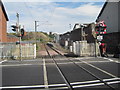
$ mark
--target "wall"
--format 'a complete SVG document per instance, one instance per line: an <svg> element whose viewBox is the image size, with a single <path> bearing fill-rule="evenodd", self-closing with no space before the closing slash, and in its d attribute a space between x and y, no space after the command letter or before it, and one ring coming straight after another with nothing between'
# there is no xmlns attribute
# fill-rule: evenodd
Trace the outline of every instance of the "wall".
<svg viewBox="0 0 120 90"><path fill-rule="evenodd" d="M11 37L7 36L7 42L15 42L19 41L19 38L17 37Z"/></svg>
<svg viewBox="0 0 120 90"><path fill-rule="evenodd" d="M87 41L75 41L77 42L73 42L72 49L72 51L70 51L79 56L95 56L95 53L97 56L100 55L99 46L96 42L96 46L95 46L95 43L87 43ZM96 49L94 48L96 47Z"/></svg>
<svg viewBox="0 0 120 90"><path fill-rule="evenodd" d="M0 6L0 43L2 39L2 10Z"/></svg>
<svg viewBox="0 0 120 90"><path fill-rule="evenodd" d="M60 45L64 47L65 45L65 41L69 41L70 37L70 32L66 32L68 33L61 34L60 37Z"/></svg>
<svg viewBox="0 0 120 90"><path fill-rule="evenodd" d="M93 23L89 24L88 25L84 30L86 35L86 39L88 43L94 43L95 42L95 38L93 37L92 33L95 32L95 24Z"/></svg>
<svg viewBox="0 0 120 90"><path fill-rule="evenodd" d="M63 46L65 46L65 42L66 40L70 43L67 45L71 46L73 42L77 41L81 41L83 38L81 34L81 28L76 28L78 29L75 29L68 33L66 33L62 35L60 35L60 44ZM82 31L84 31L86 36L85 37L85 41L86 39L88 43L94 43L95 41L94 37L93 37L92 33L95 32L95 24L93 23L87 24L88 26L84 28L84 30Z"/></svg>
<svg viewBox="0 0 120 90"><path fill-rule="evenodd" d="M20 47L18 43L16 46L16 43L0 43L0 60L3 59L19 59L20 57ZM21 55L23 59L26 59L31 58L33 58L31 59L36 58L36 44L32 44L28 43L26 44L21 44L21 54L23 55Z"/></svg>
<svg viewBox="0 0 120 90"><path fill-rule="evenodd" d="M116 51L116 47L119 43L120 45L120 32L117 32L113 33L108 33L104 35L104 37L103 42L107 43L107 53L109 53L114 54Z"/></svg>
<svg viewBox="0 0 120 90"><path fill-rule="evenodd" d="M71 30L70 36L70 40L74 41L72 42L76 41L80 41L81 39L81 28L77 28L79 29L76 29L72 31Z"/></svg>
<svg viewBox="0 0 120 90"><path fill-rule="evenodd" d="M116 53L116 49L115 51L116 47L120 44L120 2L108 2L101 15L99 18L99 20L104 20L107 26L107 34L105 34L103 38L103 43L104 41L107 45L107 53L112 53L112 54Z"/></svg>
<svg viewBox="0 0 120 90"><path fill-rule="evenodd" d="M118 29L120 33L120 0L118 3Z"/></svg>
<svg viewBox="0 0 120 90"><path fill-rule="evenodd" d="M118 3L116 2L108 2L101 15L99 18L99 20L104 20L107 26L107 33L118 32Z"/></svg>
<svg viewBox="0 0 120 90"><path fill-rule="evenodd" d="M7 32L6 34L7 26L7 22L3 12L0 6L0 42L7 42Z"/></svg>

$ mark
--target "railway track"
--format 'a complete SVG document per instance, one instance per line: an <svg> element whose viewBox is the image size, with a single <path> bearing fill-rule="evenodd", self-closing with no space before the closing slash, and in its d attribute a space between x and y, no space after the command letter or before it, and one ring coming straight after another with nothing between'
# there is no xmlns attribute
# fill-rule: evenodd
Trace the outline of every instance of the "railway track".
<svg viewBox="0 0 120 90"><path fill-rule="evenodd" d="M67 59L65 60L67 60L71 62L79 68L82 69L90 75L97 79L99 81L99 85L103 85L107 86L110 90L116 90L116 88L111 85L113 83L111 82L110 84L110 81L114 81L114 80L118 83L120 83L120 78L119 78L116 76L112 74L97 67L87 62L80 60L79 59L80 62L85 64L91 67L92 68L93 68L99 71L100 72L101 72L113 78L113 80L110 79L109 81L109 79L105 80L101 78L92 72L81 65L75 62L74 60L70 59L67 58L59 52L58 49L57 49L53 47L48 47L50 48L61 56L65 58ZM56 67L58 70L61 76L65 82L69 90L74 90L76 88L80 88L81 87L81 83L78 83L77 85L70 82L69 81L62 71L61 67L59 65L54 58L54 57L51 56L48 49L47 48L46 44L45 47L49 57L51 58L56 66ZM88 81L88 85L89 87L89 83Z"/></svg>
<svg viewBox="0 0 120 90"><path fill-rule="evenodd" d="M47 51L46 55L37 60L30 60L16 61L8 61L10 64L10 62L12 63L13 62L13 64L7 65L3 65L3 67L7 68L7 66L15 69L15 67L20 68L21 71L22 67L26 68L25 69L29 70L30 67L33 67L34 71L35 69L37 73L33 75L38 76L37 79L41 78L39 77L42 76L43 76L41 82L44 82L42 83L35 84L37 82L31 83L25 82L28 84L21 85L9 85L1 87L2 89L3 90L41 90L45 89L46 90L90 90L88 89L96 90L103 86L103 90L117 90L117 88L112 84L120 84L120 78L109 72L102 69L86 60L91 58L68 58L63 55L59 50L53 47L50 47L46 45L44 45L45 47L46 53ZM32 74L33 71L31 70L27 72L30 73L30 71L32 76L33 72ZM55 55L52 53L51 52L57 53ZM41 74L40 76L36 75L38 74ZM39 80L35 80L36 81L41 81ZM101 73L102 74L104 75L101 76ZM19 70L20 69L16 70L19 71ZM96 73L97 71L99 73ZM15 74L14 78L16 76ZM28 77L30 76L28 75L27 75ZM24 77L23 81L25 79ZM23 72L22 70L21 73ZM86 76L81 76L84 75ZM104 76L105 74L105 77L102 76ZM54 80L51 79L56 79ZM57 59L56 57L57 55ZM38 70L42 70L40 71ZM37 72L39 71L39 73ZM94 72L95 70L96 72ZM16 78L15 80L17 80ZM50 69L51 68L53 69ZM82 74L83 73L85 74ZM83 78L85 79L82 79Z"/></svg>

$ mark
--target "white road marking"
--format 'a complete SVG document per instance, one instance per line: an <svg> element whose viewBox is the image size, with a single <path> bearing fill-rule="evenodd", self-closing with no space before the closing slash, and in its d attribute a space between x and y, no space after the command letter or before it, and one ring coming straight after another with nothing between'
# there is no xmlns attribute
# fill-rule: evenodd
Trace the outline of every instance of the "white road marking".
<svg viewBox="0 0 120 90"><path fill-rule="evenodd" d="M109 61L85 61L88 62L96 63L99 62L111 62Z"/></svg>
<svg viewBox="0 0 120 90"><path fill-rule="evenodd" d="M0 64L3 64L1 63L8 61L6 60L2 60L4 61L0 61Z"/></svg>
<svg viewBox="0 0 120 90"><path fill-rule="evenodd" d="M111 78L109 79L105 79L102 81L107 81L116 80L120 80L120 78Z"/></svg>
<svg viewBox="0 0 120 90"><path fill-rule="evenodd" d="M12 86L0 87L0 89L8 89L15 88L13 89L17 88L15 89L20 88L34 88L32 87L37 88L44 88L46 86L44 85L33 85L29 86Z"/></svg>
<svg viewBox="0 0 120 90"><path fill-rule="evenodd" d="M71 83L71 85L79 84L83 84L94 83L100 83L100 80L95 80L91 81L87 81L81 82L77 82L73 83L75 82ZM111 78L109 79L103 79L103 81L110 82L117 82L115 81L111 81L113 80L117 80L119 84L120 78Z"/></svg>
<svg viewBox="0 0 120 90"><path fill-rule="evenodd" d="M118 77L108 72L97 67L91 64L84 61L80 61L83 62L92 67L106 74L115 78L119 78Z"/></svg>
<svg viewBox="0 0 120 90"><path fill-rule="evenodd" d="M89 81L79 82L75 82L71 83L71 85L80 84L93 83L97 83L101 81L99 80L92 80L94 81Z"/></svg>
<svg viewBox="0 0 120 90"><path fill-rule="evenodd" d="M115 84L120 83L120 81L116 81L112 82L108 82L107 84Z"/></svg>
<svg viewBox="0 0 120 90"><path fill-rule="evenodd" d="M110 61L113 62L114 60L107 58L103 57L105 58L102 58Z"/></svg>
<svg viewBox="0 0 120 90"><path fill-rule="evenodd" d="M115 61L116 63L120 63L119 61Z"/></svg>
<svg viewBox="0 0 120 90"><path fill-rule="evenodd" d="M38 63L36 64L15 64L5 65L1 64L3 65L0 65L1 68L1 66L4 67L12 67L16 66L16 67L20 66L24 66L37 65L44 65L42 63ZM57 64L63 64L61 65L66 64L73 64L73 62L62 62ZM111 62L109 61L86 61L89 62L95 63L98 62ZM50 65L55 63L46 63L46 65ZM76 61L75 63L82 63L84 62L80 62Z"/></svg>
<svg viewBox="0 0 120 90"><path fill-rule="evenodd" d="M100 58L102 58L109 61L117 63L120 63L120 61L114 60L109 58L103 57L105 58L101 57L97 57Z"/></svg>
<svg viewBox="0 0 120 90"><path fill-rule="evenodd" d="M12 67L17 66L15 67L22 66L27 66L34 65L34 64L15 64L13 65L0 65L0 66L5 67ZM36 65L38 64L35 64L35 66Z"/></svg>
<svg viewBox="0 0 120 90"><path fill-rule="evenodd" d="M95 86L104 85L104 83L99 83L101 82L97 83L93 83L91 84L79 85L73 86L73 88L77 88L84 87ZM120 83L120 81L111 81L113 82L108 82L106 83L110 85L111 84L116 84ZM111 79L108 80L108 81L110 80ZM104 79L103 81L105 81ZM107 80L106 80L106 81L107 81Z"/></svg>
<svg viewBox="0 0 120 90"><path fill-rule="evenodd" d="M63 88L69 88L65 85L67 84L51 84L49 85L38 85L24 86L12 86L0 87L0 89L12 89L12 88L16 89L21 88L19 89L26 88L39 88L50 87L54 87L58 88L56 87ZM75 88L86 87L93 86L104 85L104 83L101 83L100 80L92 80L94 81L90 81L78 82L69 83L74 86L72 87ZM104 82L105 80L107 84L116 84L120 83L120 80L117 79L120 79L120 78L111 78L109 79L103 79ZM110 81L112 80L117 80L115 81Z"/></svg>
<svg viewBox="0 0 120 90"><path fill-rule="evenodd" d="M43 64L44 76L44 82L45 88L48 88L48 82L47 75L47 71L45 61L45 59L43 59Z"/></svg>
<svg viewBox="0 0 120 90"><path fill-rule="evenodd" d="M37 65L44 65L42 63L40 64L15 64L11 65L13 64L9 65L0 65L0 66L5 67L12 67L16 66L14 67L24 66ZM68 62L70 63L57 63L60 64L72 64L72 62ZM55 63L46 63L46 65L50 65ZM79 62L78 61L78 63L79 63Z"/></svg>
<svg viewBox="0 0 120 90"><path fill-rule="evenodd" d="M12 86L4 87L0 87L0 90L3 89L22 89L25 88L23 89L35 88L43 88L47 86L43 85L33 85L31 86ZM60 87L60 89L67 89L69 87ZM49 86L50 86L50 85L49 84ZM51 86L52 86L52 85L51 84ZM42 90L43 89L41 89L41 90Z"/></svg>
<svg viewBox="0 0 120 90"><path fill-rule="evenodd" d="M91 84L81 85L73 86L73 88L75 88L86 87L93 86L104 85L104 83L99 83L95 84Z"/></svg>

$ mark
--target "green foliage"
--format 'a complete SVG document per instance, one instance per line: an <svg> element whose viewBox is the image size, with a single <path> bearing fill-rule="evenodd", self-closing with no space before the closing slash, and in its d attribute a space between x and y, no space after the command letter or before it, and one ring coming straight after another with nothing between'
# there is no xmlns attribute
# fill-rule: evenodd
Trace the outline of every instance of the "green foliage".
<svg viewBox="0 0 120 90"><path fill-rule="evenodd" d="M52 40L54 37L53 33L52 35L49 35L49 36Z"/></svg>
<svg viewBox="0 0 120 90"><path fill-rule="evenodd" d="M45 32L36 32L38 33L32 32L26 32L26 34L27 35L23 36L22 41L35 41L36 40L42 42L42 43L52 41L54 39L54 35L49 35ZM9 35L13 35L18 36L16 33L9 33Z"/></svg>
<svg viewBox="0 0 120 90"><path fill-rule="evenodd" d="M30 40L28 41L33 40L31 41L35 40L43 42L45 41L49 41L49 37L50 38L47 33L43 32L36 32L38 33L32 32L27 32L26 36L23 37L23 40Z"/></svg>

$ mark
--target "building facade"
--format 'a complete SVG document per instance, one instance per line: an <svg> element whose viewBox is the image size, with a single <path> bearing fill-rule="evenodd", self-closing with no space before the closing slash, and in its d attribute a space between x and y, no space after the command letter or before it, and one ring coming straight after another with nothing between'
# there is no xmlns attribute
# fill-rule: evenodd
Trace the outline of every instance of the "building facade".
<svg viewBox="0 0 120 90"><path fill-rule="evenodd" d="M81 24L77 24L79 23L75 24L73 30L71 31L60 35L60 44L63 46L65 46L65 42L67 41L69 46L70 46L74 43L72 42L81 41L87 41L87 43L95 43L95 39L93 35L93 33L95 30L95 23L85 24L83 24L87 26L83 28L82 29Z"/></svg>
<svg viewBox="0 0 120 90"><path fill-rule="evenodd" d="M8 19L7 15L5 11L5 9L2 2L1 1L1 0L0 1L0 42L7 42L7 23Z"/></svg>
<svg viewBox="0 0 120 90"><path fill-rule="evenodd" d="M118 0L115 2L111 2L111 0L107 0L107 3L106 1L99 15L98 16L96 21L99 21L104 20L107 26L107 34L103 35L104 36L103 39L103 43L104 41L107 45L107 52L110 53L115 53L116 51L116 46L117 48L120 44L120 24L119 26L120 22L120 0Z"/></svg>
<svg viewBox="0 0 120 90"><path fill-rule="evenodd" d="M2 43L9 42L15 42L19 40L18 37L7 35L7 21L9 20L7 15L3 4L1 0L0 1L0 42L4 42Z"/></svg>

